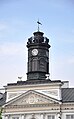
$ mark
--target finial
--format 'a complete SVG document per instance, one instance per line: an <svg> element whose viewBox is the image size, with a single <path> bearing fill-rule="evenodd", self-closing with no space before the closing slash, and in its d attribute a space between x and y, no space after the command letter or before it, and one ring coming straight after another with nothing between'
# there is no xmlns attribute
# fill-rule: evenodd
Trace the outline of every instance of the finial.
<svg viewBox="0 0 74 119"><path fill-rule="evenodd" d="M23 77L19 77L17 78L21 80L22 78Z"/></svg>
<svg viewBox="0 0 74 119"><path fill-rule="evenodd" d="M43 25L39 22L39 18L37 22L38 24L38 32L39 30L39 25Z"/></svg>

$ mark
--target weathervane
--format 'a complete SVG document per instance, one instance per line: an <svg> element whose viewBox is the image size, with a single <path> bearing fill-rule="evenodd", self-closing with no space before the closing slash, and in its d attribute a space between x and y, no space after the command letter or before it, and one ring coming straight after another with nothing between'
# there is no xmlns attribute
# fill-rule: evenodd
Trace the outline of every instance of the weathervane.
<svg viewBox="0 0 74 119"><path fill-rule="evenodd" d="M39 30L39 25L43 25L39 22L39 18L37 22L38 24L38 32Z"/></svg>

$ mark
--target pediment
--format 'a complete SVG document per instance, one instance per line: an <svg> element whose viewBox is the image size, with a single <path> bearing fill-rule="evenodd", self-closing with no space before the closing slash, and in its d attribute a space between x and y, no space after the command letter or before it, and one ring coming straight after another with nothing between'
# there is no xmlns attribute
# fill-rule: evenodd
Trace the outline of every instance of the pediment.
<svg viewBox="0 0 74 119"><path fill-rule="evenodd" d="M15 105L19 105L17 106L22 105L35 104L46 104L55 103L59 103L59 101L50 97L36 91L30 90L22 94L16 98L6 103L8 104L5 105L13 105L11 106Z"/></svg>

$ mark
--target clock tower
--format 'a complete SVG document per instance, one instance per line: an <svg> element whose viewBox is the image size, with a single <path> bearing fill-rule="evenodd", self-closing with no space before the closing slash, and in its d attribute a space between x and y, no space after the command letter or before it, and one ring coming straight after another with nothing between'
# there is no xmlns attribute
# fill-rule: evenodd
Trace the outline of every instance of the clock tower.
<svg viewBox="0 0 74 119"><path fill-rule="evenodd" d="M33 37L31 37L29 38L27 43L28 53L28 61L27 68L28 66L27 76L27 80L45 80L46 78L46 74L49 74L49 51L50 45L47 43L49 43L49 39L48 38L43 36L44 33L39 31L38 29L38 31L33 33Z"/></svg>

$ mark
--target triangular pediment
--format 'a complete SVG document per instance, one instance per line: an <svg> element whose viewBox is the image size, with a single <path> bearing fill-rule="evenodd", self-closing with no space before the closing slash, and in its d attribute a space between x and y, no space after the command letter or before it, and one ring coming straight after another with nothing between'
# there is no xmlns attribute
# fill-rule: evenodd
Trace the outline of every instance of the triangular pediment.
<svg viewBox="0 0 74 119"><path fill-rule="evenodd" d="M36 91L30 90L22 94L16 98L6 103L8 104L5 105L13 105L11 106L16 105L22 105L35 104L46 104L55 103L59 103L59 101L50 97Z"/></svg>

